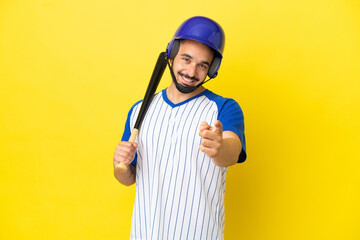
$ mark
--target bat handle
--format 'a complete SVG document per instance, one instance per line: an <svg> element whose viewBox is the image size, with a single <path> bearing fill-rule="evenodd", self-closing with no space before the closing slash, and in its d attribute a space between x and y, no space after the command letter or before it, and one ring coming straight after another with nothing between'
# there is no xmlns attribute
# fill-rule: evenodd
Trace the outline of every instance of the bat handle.
<svg viewBox="0 0 360 240"><path fill-rule="evenodd" d="M115 167L115 172L118 173L123 173L127 171L127 165L125 163L122 162L118 163ZM139 130L135 128L132 131L131 135L128 141L132 143L135 141L137 135Z"/></svg>

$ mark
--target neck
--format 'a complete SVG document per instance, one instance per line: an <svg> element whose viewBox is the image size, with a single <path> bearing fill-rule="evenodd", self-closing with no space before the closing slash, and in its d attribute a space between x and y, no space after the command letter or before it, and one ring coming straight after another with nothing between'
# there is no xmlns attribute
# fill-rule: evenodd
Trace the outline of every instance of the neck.
<svg viewBox="0 0 360 240"><path fill-rule="evenodd" d="M185 94L186 93L180 93L182 92L178 91L174 83L172 82L170 86L167 88L166 93L168 98L172 103L177 104L193 97L203 92L206 89L202 86L201 86L193 92Z"/></svg>

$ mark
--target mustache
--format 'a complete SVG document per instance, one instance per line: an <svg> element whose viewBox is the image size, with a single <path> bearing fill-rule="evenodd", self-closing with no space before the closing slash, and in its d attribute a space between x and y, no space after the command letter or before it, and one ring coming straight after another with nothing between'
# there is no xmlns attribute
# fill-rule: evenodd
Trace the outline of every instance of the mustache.
<svg viewBox="0 0 360 240"><path fill-rule="evenodd" d="M181 73L182 72L178 72L179 75L186 78L196 81L200 81L201 80L195 77L196 76L190 77L189 75Z"/></svg>

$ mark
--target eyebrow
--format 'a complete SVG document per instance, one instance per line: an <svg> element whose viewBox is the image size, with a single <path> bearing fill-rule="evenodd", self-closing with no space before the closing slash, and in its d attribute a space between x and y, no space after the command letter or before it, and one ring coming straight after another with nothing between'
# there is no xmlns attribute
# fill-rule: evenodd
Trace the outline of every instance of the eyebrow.
<svg viewBox="0 0 360 240"><path fill-rule="evenodd" d="M192 59L194 58L190 55L185 53L180 55L186 57ZM209 67L210 65L210 63L206 61L203 61L200 63L208 65Z"/></svg>

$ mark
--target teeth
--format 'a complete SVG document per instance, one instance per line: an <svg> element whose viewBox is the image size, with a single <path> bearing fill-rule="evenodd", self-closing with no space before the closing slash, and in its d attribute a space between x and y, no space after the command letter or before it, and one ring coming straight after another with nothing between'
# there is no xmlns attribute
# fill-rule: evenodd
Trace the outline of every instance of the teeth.
<svg viewBox="0 0 360 240"><path fill-rule="evenodd" d="M192 83L193 81L188 79L184 77L181 77L187 82Z"/></svg>

